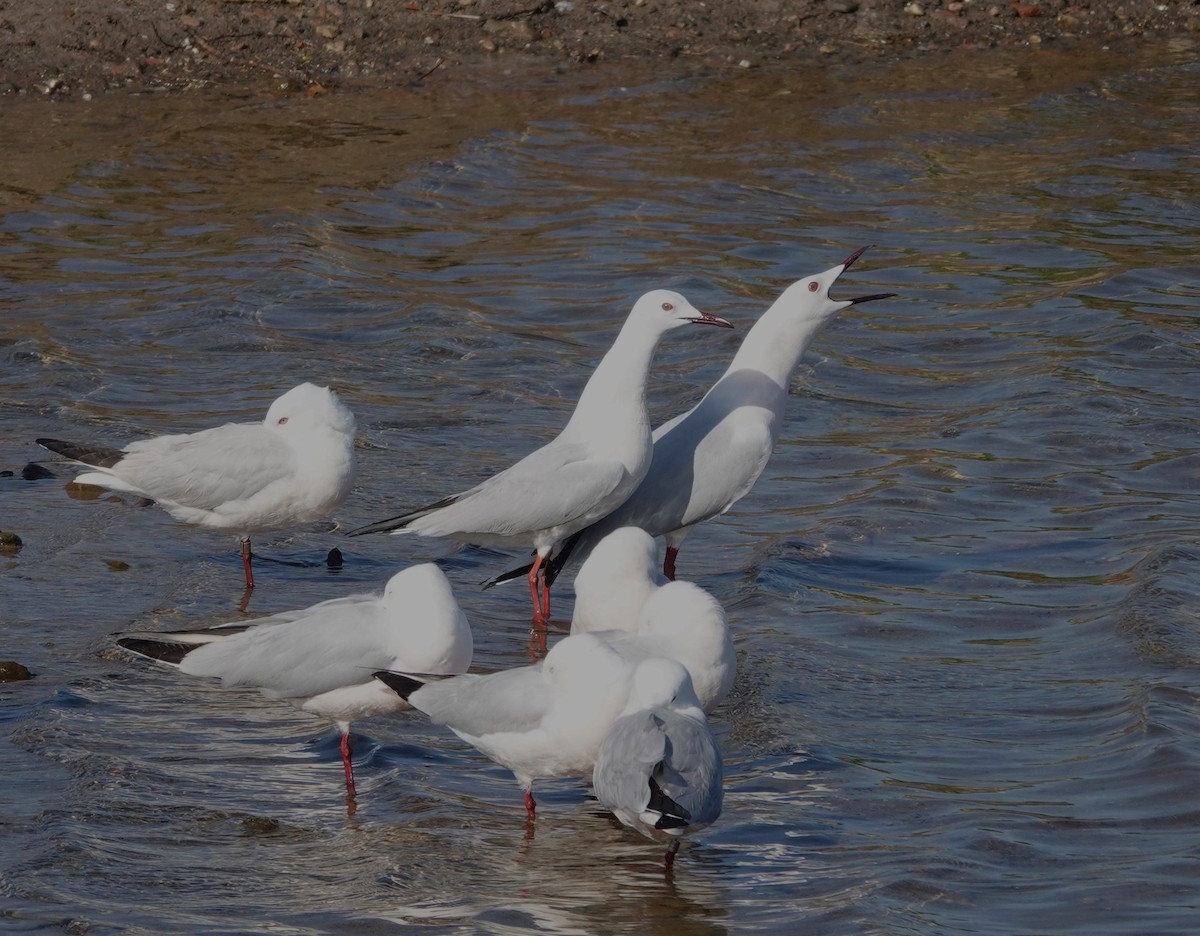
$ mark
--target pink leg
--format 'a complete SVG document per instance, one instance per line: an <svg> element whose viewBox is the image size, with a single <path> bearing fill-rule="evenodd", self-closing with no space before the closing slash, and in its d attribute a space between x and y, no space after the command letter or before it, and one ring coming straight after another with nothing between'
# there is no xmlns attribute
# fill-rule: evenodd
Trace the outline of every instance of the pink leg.
<svg viewBox="0 0 1200 936"><path fill-rule="evenodd" d="M241 551L244 567L246 586L247 589L254 589L254 582L251 565L252 558L251 543L249 537L241 539Z"/></svg>
<svg viewBox="0 0 1200 936"><path fill-rule="evenodd" d="M525 789L524 800L528 818L531 819L536 819L536 804L532 794L531 789Z"/></svg>
<svg viewBox="0 0 1200 936"><path fill-rule="evenodd" d="M544 603L545 613L542 612L543 602L539 596L539 589L538 574L541 569L544 560L540 553L535 558L528 579L533 609L534 623L543 623L548 616L548 610L549 600L547 591Z"/></svg>
<svg viewBox="0 0 1200 936"><path fill-rule="evenodd" d="M340 748L344 766L347 790L351 794L355 794L355 786L353 774L351 755L351 748L348 733L342 735Z"/></svg>
<svg viewBox="0 0 1200 936"><path fill-rule="evenodd" d="M678 547L667 545L665 552L663 570L665 576L669 581L674 581L676 577L675 561L679 551Z"/></svg>

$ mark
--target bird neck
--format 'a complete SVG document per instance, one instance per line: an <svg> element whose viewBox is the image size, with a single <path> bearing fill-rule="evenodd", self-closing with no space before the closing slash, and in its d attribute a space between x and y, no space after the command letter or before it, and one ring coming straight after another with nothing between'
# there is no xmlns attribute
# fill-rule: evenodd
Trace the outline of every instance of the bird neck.
<svg viewBox="0 0 1200 936"><path fill-rule="evenodd" d="M586 433L590 442L607 427L626 432L632 429L649 434L649 425L645 402L646 388L650 365L660 336L649 334L635 322L627 321L607 353L603 357L585 386L564 434L575 432Z"/></svg>
<svg viewBox="0 0 1200 936"><path fill-rule="evenodd" d="M727 374L742 369L754 369L766 375L786 391L791 376L814 337L833 315L815 315L798 308L793 292L794 286L784 292L749 330L728 369Z"/></svg>

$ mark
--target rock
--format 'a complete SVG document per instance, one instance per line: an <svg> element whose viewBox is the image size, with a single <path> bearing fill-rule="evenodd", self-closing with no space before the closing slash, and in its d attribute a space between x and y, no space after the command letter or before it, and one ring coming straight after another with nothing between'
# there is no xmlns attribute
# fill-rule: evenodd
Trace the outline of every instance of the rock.
<svg viewBox="0 0 1200 936"><path fill-rule="evenodd" d="M52 479L56 477L54 473L40 464L34 463L28 463L23 468L21 474L22 478L26 480L33 480Z"/></svg>
<svg viewBox="0 0 1200 936"><path fill-rule="evenodd" d="M832 12L842 14L851 14L858 11L860 4L855 0L832 0L827 4L827 8Z"/></svg>
<svg viewBox="0 0 1200 936"><path fill-rule="evenodd" d="M19 681L32 679L33 675L29 669L22 664L12 661L0 661L0 682Z"/></svg>
<svg viewBox="0 0 1200 936"><path fill-rule="evenodd" d="M341 552L336 546L329 550L326 560L327 567L334 569L340 569L343 565L343 556Z"/></svg>
<svg viewBox="0 0 1200 936"><path fill-rule="evenodd" d="M21 550L23 543L20 537L14 533L0 530L0 555L14 555Z"/></svg>

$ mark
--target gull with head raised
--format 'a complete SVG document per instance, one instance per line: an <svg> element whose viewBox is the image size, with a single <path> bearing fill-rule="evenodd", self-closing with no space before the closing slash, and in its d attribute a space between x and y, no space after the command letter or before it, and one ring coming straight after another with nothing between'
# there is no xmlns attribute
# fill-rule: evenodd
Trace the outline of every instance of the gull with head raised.
<svg viewBox="0 0 1200 936"><path fill-rule="evenodd" d="M558 543L613 511L635 490L650 466L652 439L646 405L646 384L654 351L665 332L689 323L733 327L723 319L698 312L680 293L658 289L640 297L612 345L590 377L565 428L551 442L478 485L419 509L350 531L350 535L379 532L445 536L481 546L532 546L536 553L527 574L535 620L549 618L549 590L538 574Z"/></svg>
<svg viewBox="0 0 1200 936"><path fill-rule="evenodd" d="M682 542L696 524L725 512L750 491L766 466L781 431L790 377L815 335L840 312L854 305L890 297L888 292L841 300L829 296L830 289L867 248L863 246L835 267L792 283L750 329L725 373L693 408L655 429L652 462L638 488L618 508L563 543L544 575L550 585L568 562L583 559L611 530L628 525L641 527L655 536L666 535L664 574L674 579L676 557ZM524 574L525 566L498 575L486 584L495 584Z"/></svg>
<svg viewBox="0 0 1200 936"><path fill-rule="evenodd" d="M671 867L682 835L707 826L719 817L723 800L723 775L720 751L693 689L688 671L674 659L650 658L639 664L633 676L629 699L620 717L613 723L600 747L593 770L593 788L599 801L627 826L660 843L667 843L666 864Z"/></svg>
<svg viewBox="0 0 1200 936"><path fill-rule="evenodd" d="M239 533L247 588L254 588L250 534L288 528L318 520L342 503L351 489L354 472L355 418L330 389L303 382L272 402L263 422L227 424L189 434L172 434L133 442L121 450L44 438L36 439L40 445L92 469L76 477L77 482L152 499L178 521Z"/></svg>
<svg viewBox="0 0 1200 936"><path fill-rule="evenodd" d="M471 662L473 647L471 630L445 576L435 564L409 566L391 577L381 594L358 594L322 602L305 609L266 616L250 624L236 622L198 631L131 634L117 639L120 646L146 657L174 665L189 675L220 678L224 686L257 688L267 697L290 700L303 710L336 722L341 734L341 750L348 790L354 789L349 732L351 720L399 711L409 707L403 700L372 677L374 670L385 668L432 674L464 674Z"/></svg>

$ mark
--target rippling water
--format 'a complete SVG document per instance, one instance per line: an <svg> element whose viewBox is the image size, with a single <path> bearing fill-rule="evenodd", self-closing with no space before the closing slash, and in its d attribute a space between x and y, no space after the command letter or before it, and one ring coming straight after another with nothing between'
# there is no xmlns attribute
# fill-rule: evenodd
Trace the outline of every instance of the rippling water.
<svg viewBox="0 0 1200 936"><path fill-rule="evenodd" d="M622 86L496 74L478 82L307 100L199 96L4 105L12 133L0 195L0 349L5 367L0 449L0 527L20 533L25 549L3 558L0 656L28 664L36 680L0 685L0 919L14 932L277 933L1193 933L1200 924L1198 770L1200 505L1196 496L1200 193L1196 50L1181 45L1153 58L972 55L880 68L671 79L630 72ZM302 378L334 384L360 418L360 485L333 519L349 528L477 481L553 435L639 292L666 285L745 329L788 282L830 266L862 243L875 244L839 287L841 296L893 290L901 297L852 309L820 335L796 374L784 437L753 494L688 539L678 567L727 604L741 664L734 695L713 718L727 758L726 811L664 877L659 850L613 824L575 781L540 784L540 820L529 838L513 778L416 717L357 723L358 809L347 810L335 732L288 706L137 663L112 650L113 631L205 625L236 617L241 575L232 539L179 526L158 510L67 497L62 480L22 481L39 435L107 441L260 417L269 401ZM345 541L320 524L265 543L252 612L281 610L380 585L399 564L438 558L476 627L478 664L503 667L526 659L527 594L475 587L505 556L409 538ZM657 355L650 404L658 421L693 403L729 360L741 333L669 335ZM340 573L322 562L333 544L347 554Z"/></svg>

